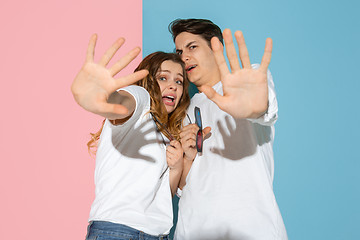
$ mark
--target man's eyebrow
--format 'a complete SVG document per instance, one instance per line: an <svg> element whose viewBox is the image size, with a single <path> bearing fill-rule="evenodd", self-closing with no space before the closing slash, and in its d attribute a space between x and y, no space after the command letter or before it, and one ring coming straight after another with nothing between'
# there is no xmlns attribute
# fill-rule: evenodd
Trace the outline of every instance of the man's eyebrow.
<svg viewBox="0 0 360 240"><path fill-rule="evenodd" d="M196 43L196 41L192 41L190 42L185 45L185 49L186 48L190 47L193 43ZM182 50L180 49L176 49L176 52L182 52Z"/></svg>
<svg viewBox="0 0 360 240"><path fill-rule="evenodd" d="M188 47L197 41L192 41L188 43L188 45L187 43L185 47Z"/></svg>

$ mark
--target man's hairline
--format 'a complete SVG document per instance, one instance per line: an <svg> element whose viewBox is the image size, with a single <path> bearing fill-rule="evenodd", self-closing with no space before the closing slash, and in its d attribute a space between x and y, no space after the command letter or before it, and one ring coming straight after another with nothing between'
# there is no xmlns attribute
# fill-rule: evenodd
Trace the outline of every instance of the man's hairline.
<svg viewBox="0 0 360 240"><path fill-rule="evenodd" d="M183 32L178 33L174 39L173 37L173 41L175 45L176 38L182 33L185 32L195 35L199 36L205 41L206 41L210 49L212 50L211 43L211 41L209 41L202 36L201 34L197 34L186 31L181 31ZM175 46L175 51L176 53L178 49L176 49L176 44ZM218 38L220 42L220 39L216 36L212 36Z"/></svg>

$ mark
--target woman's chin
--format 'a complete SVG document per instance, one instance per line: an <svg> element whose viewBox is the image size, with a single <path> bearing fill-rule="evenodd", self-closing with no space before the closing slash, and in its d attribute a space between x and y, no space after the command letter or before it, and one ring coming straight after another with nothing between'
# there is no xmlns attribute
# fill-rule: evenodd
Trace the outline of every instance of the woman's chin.
<svg viewBox="0 0 360 240"><path fill-rule="evenodd" d="M171 106L165 105L165 107L167 111L168 114L172 113L175 109L176 107L175 106Z"/></svg>

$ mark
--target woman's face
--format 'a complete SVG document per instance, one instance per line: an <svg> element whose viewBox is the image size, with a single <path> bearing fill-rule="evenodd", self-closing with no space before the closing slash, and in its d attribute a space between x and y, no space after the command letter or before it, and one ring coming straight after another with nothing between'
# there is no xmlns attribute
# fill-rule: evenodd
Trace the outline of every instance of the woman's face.
<svg viewBox="0 0 360 240"><path fill-rule="evenodd" d="M157 73L156 78L159 85L162 97L162 102L163 102L168 113L173 112L179 103L183 93L183 70L181 65L170 60L167 60L162 63L158 72Z"/></svg>

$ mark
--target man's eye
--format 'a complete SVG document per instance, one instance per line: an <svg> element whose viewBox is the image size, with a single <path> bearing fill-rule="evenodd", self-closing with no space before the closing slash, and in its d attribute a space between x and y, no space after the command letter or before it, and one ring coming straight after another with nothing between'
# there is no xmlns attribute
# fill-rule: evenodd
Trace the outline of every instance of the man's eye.
<svg viewBox="0 0 360 240"><path fill-rule="evenodd" d="M189 47L190 50L194 49L198 46L193 45Z"/></svg>
<svg viewBox="0 0 360 240"><path fill-rule="evenodd" d="M182 51L177 51L176 53L179 55L183 54L182 53Z"/></svg>

